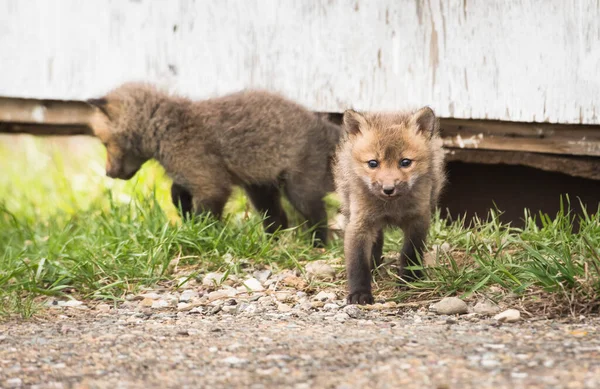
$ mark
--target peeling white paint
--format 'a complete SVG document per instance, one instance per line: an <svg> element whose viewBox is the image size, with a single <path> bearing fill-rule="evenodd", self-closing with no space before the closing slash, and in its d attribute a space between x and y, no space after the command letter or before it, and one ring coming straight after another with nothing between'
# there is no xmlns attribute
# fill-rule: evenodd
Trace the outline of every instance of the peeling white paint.
<svg viewBox="0 0 600 389"><path fill-rule="evenodd" d="M600 6L593 0L420 1L410 0L314 0L308 1L286 0L123 1L117 0L2 0L0 10L0 95L42 98L83 99L99 95L122 82L132 80L149 80L195 98L211 97L250 86L277 90L315 110L340 112L347 108L389 110L431 105L442 117L596 124L600 124Z"/></svg>
<svg viewBox="0 0 600 389"><path fill-rule="evenodd" d="M32 109L31 116L34 122L41 123L45 121L46 108L42 106L39 105Z"/></svg>

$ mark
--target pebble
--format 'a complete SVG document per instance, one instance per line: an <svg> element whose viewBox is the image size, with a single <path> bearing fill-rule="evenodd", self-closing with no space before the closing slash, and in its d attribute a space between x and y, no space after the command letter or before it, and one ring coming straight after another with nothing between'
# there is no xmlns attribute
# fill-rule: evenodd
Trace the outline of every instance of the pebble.
<svg viewBox="0 0 600 389"><path fill-rule="evenodd" d="M170 307L171 305L169 302L163 299L158 299L160 300L154 300L152 304L151 303L151 308L156 309L161 309Z"/></svg>
<svg viewBox="0 0 600 389"><path fill-rule="evenodd" d="M480 362L483 367L487 367L490 368L499 366L501 364L498 360L492 359L482 359L481 362Z"/></svg>
<svg viewBox="0 0 600 389"><path fill-rule="evenodd" d="M84 305L82 301L74 300L69 300L67 301L60 301L58 302L58 306L63 307L84 307Z"/></svg>
<svg viewBox="0 0 600 389"><path fill-rule="evenodd" d="M334 320L341 322L343 322L349 319L351 317L346 313L344 312L340 312L333 316Z"/></svg>
<svg viewBox="0 0 600 389"><path fill-rule="evenodd" d="M225 313L234 313L238 310L238 306L236 305L224 305L221 307L221 311Z"/></svg>
<svg viewBox="0 0 600 389"><path fill-rule="evenodd" d="M208 295L208 301L212 302L213 301L225 298L229 298L234 297L237 293L236 289L230 288L226 288L211 292Z"/></svg>
<svg viewBox="0 0 600 389"><path fill-rule="evenodd" d="M509 323L516 322L520 320L520 313L518 310L514 309L508 309L494 316L494 319L498 321L499 322L504 322Z"/></svg>
<svg viewBox="0 0 600 389"><path fill-rule="evenodd" d="M497 314L500 310L500 307L496 304L491 301L486 299L475 304L473 308L473 312L476 313L483 315L493 315Z"/></svg>
<svg viewBox="0 0 600 389"><path fill-rule="evenodd" d="M22 386L22 382L21 378L12 378L6 380L6 384L8 388L15 388L20 387Z"/></svg>
<svg viewBox="0 0 600 389"><path fill-rule="evenodd" d="M343 312L347 314L350 318L359 319L364 317L365 315L364 311L362 309L355 305L348 305L343 308Z"/></svg>
<svg viewBox="0 0 600 389"><path fill-rule="evenodd" d="M468 312L468 307L466 303L462 300L456 297L446 297L437 303L434 304L429 308L433 311L438 314L452 315L455 314L464 314Z"/></svg>
<svg viewBox="0 0 600 389"><path fill-rule="evenodd" d="M304 289L306 286L306 282L301 278L293 275L289 275L284 278L281 281L282 284L296 289Z"/></svg>
<svg viewBox="0 0 600 389"><path fill-rule="evenodd" d="M97 311L104 312L109 312L111 310L111 306L107 304L100 304L95 307L95 308Z"/></svg>
<svg viewBox="0 0 600 389"><path fill-rule="evenodd" d="M208 273L203 277L202 282L202 286L212 287L220 285L222 281L224 274L222 273L214 272L210 272L212 273Z"/></svg>
<svg viewBox="0 0 600 389"><path fill-rule="evenodd" d="M283 303L279 303L277 306L278 311L283 312L289 312L293 309L288 305Z"/></svg>
<svg viewBox="0 0 600 389"><path fill-rule="evenodd" d="M145 307L151 307L153 305L154 301L153 299L148 298L144 298L139 304L140 306Z"/></svg>
<svg viewBox="0 0 600 389"><path fill-rule="evenodd" d="M149 292L151 293L144 293L139 296L145 299L149 299L156 300L161 298L161 294L160 296L159 294L154 292Z"/></svg>
<svg viewBox="0 0 600 389"><path fill-rule="evenodd" d="M326 303L323 307L324 310L327 311L335 311L339 310L340 307L337 304L333 303Z"/></svg>
<svg viewBox="0 0 600 389"><path fill-rule="evenodd" d="M267 270L255 271L253 273L254 278L255 278L263 284L268 280L272 273L270 270L266 269Z"/></svg>
<svg viewBox="0 0 600 389"><path fill-rule="evenodd" d="M335 293L331 292L328 292L322 291L313 297L313 300L320 301L325 301L334 300L336 297Z"/></svg>
<svg viewBox="0 0 600 389"><path fill-rule="evenodd" d="M260 292L264 290L264 288L261 282L255 278L249 278L243 282L242 286L247 289L253 292Z"/></svg>
<svg viewBox="0 0 600 389"><path fill-rule="evenodd" d="M199 297L198 292L194 290L190 289L188 289L183 291L179 297L179 302L189 302L194 299Z"/></svg>
<svg viewBox="0 0 600 389"><path fill-rule="evenodd" d="M309 277L321 280L330 280L335 279L336 271L328 264L322 260L316 260L318 261L311 262L306 265L305 268L306 273Z"/></svg>
<svg viewBox="0 0 600 389"><path fill-rule="evenodd" d="M228 364L234 366L239 366L244 365L248 363L248 360L243 358L240 358L235 356L231 356L221 360L222 363Z"/></svg>

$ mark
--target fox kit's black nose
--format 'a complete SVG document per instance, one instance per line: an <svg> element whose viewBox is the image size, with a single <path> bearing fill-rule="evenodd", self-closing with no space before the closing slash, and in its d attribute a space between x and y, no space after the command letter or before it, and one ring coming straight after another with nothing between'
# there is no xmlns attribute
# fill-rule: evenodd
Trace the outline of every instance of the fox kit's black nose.
<svg viewBox="0 0 600 389"><path fill-rule="evenodd" d="M392 187L383 187L382 189L384 194L390 196L393 194L394 194L395 189L392 185Z"/></svg>

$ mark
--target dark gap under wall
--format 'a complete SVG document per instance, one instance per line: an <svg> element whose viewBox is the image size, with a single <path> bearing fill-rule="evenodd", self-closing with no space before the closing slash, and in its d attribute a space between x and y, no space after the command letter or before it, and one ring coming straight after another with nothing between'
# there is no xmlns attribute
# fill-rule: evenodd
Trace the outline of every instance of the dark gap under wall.
<svg viewBox="0 0 600 389"><path fill-rule="evenodd" d="M447 209L452 219L467 213L467 221L475 214L484 219L488 216L489 210L495 206L504 213L499 218L504 222L510 222L513 227L523 227L524 209L528 208L537 218L539 224L539 211L554 217L560 209L560 196L568 193L572 212L581 216L580 200L586 207L589 214L597 212L600 204L600 181L576 177L560 173L544 171L524 166L507 165L476 164L457 162L448 162L447 167L449 182L440 202L443 216L448 216Z"/></svg>

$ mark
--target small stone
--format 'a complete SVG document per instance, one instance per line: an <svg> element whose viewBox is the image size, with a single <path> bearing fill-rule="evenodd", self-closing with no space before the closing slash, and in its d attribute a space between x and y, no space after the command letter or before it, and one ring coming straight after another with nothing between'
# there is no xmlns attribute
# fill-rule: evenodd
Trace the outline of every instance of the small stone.
<svg viewBox="0 0 600 389"><path fill-rule="evenodd" d="M326 304L322 301L312 301L310 304L311 308L316 309L321 308Z"/></svg>
<svg viewBox="0 0 600 389"><path fill-rule="evenodd" d="M278 311L283 312L289 312L293 309L288 305L283 303L279 303L277 306Z"/></svg>
<svg viewBox="0 0 600 389"><path fill-rule="evenodd" d="M11 378L6 380L6 384L8 388L15 388L20 387L22 386L22 382L21 378Z"/></svg>
<svg viewBox="0 0 600 389"><path fill-rule="evenodd" d="M247 315L251 315L257 313L259 310L257 306L253 304L246 304L246 306L240 306L239 311L242 312Z"/></svg>
<svg viewBox="0 0 600 389"><path fill-rule="evenodd" d="M227 364L233 366L240 366L244 365L248 363L248 359L240 358L235 356L231 356L221 360L222 363Z"/></svg>
<svg viewBox="0 0 600 389"><path fill-rule="evenodd" d="M482 359L481 362L480 362L483 367L491 368L499 366L501 364L498 360L492 359Z"/></svg>
<svg viewBox="0 0 600 389"><path fill-rule="evenodd" d="M237 291L233 288L231 288L227 287L229 288L225 288L215 291L214 291L208 294L208 300L212 302L213 301L221 299L234 297L237 293Z"/></svg>
<svg viewBox="0 0 600 389"><path fill-rule="evenodd" d="M468 307L466 303L462 300L456 297L446 297L437 303L432 305L430 308L432 311L438 314L450 315L457 314L464 314L468 312Z"/></svg>
<svg viewBox="0 0 600 389"><path fill-rule="evenodd" d="M330 280L335 279L336 271L328 264L322 260L312 262L308 263L305 267L306 274L310 277L320 280Z"/></svg>
<svg viewBox="0 0 600 389"><path fill-rule="evenodd" d="M520 320L520 313L518 310L514 309L508 309L494 316L494 319L498 321L499 322L504 322L509 323L516 322Z"/></svg>
<svg viewBox="0 0 600 389"><path fill-rule="evenodd" d="M219 286L223 280L224 273L212 272L205 275L202 280L202 285L205 286L210 287Z"/></svg>
<svg viewBox="0 0 600 389"><path fill-rule="evenodd" d="M107 304L100 304L96 306L95 309L96 310L100 312L109 312L111 310L111 306Z"/></svg>
<svg viewBox="0 0 600 389"><path fill-rule="evenodd" d="M341 312L334 315L334 320L341 322L343 322L350 318L350 317L347 313L343 312Z"/></svg>
<svg viewBox="0 0 600 389"><path fill-rule="evenodd" d="M223 313L235 313L238 309L237 305L223 305L221 309Z"/></svg>
<svg viewBox="0 0 600 389"><path fill-rule="evenodd" d="M222 306L220 305L218 305L214 307L210 310L210 314L213 315L217 314L220 310L221 312Z"/></svg>
<svg viewBox="0 0 600 389"><path fill-rule="evenodd" d="M83 306L83 302L76 300L69 300L67 301L59 301L58 304L59 306L64 307L79 307Z"/></svg>
<svg viewBox="0 0 600 389"><path fill-rule="evenodd" d="M343 312L345 312L350 318L359 319L364 317L365 315L364 311L362 309L355 305L348 305L343 308Z"/></svg>
<svg viewBox="0 0 600 389"><path fill-rule="evenodd" d="M148 298L144 298L140 303L139 305L143 307L151 307L153 305L154 301L153 299Z"/></svg>
<svg viewBox="0 0 600 389"><path fill-rule="evenodd" d="M486 299L475 304L473 308L473 312L476 313L483 315L494 315L496 314L500 311L500 307L496 304L491 301Z"/></svg>
<svg viewBox="0 0 600 389"><path fill-rule="evenodd" d="M264 284L268 279L271 275L271 270L265 269L266 270L257 271L253 272L253 277L257 279L262 284Z"/></svg>
<svg viewBox="0 0 600 389"><path fill-rule="evenodd" d="M322 301L327 301L334 300L336 297L335 293L331 292L328 292L322 291L313 297L313 300Z"/></svg>
<svg viewBox="0 0 600 389"><path fill-rule="evenodd" d="M194 290L190 289L188 289L183 291L179 297L179 302L185 302L183 303L189 302L194 299L199 297L198 292Z"/></svg>
<svg viewBox="0 0 600 389"><path fill-rule="evenodd" d="M275 297L278 301L283 302L287 302L291 300L293 300L293 292L289 291L280 291L282 292L277 292L275 293Z"/></svg>
<svg viewBox="0 0 600 389"><path fill-rule="evenodd" d="M249 278L243 282L242 286L248 290L252 291L253 292L260 292L264 290L264 287L263 287L261 282L255 278Z"/></svg>
<svg viewBox="0 0 600 389"><path fill-rule="evenodd" d="M177 311L182 312L188 311L192 309L193 305L192 304L180 302L180 303L177 304Z"/></svg>
<svg viewBox="0 0 600 389"><path fill-rule="evenodd" d="M447 242L445 242L438 246L437 246L439 251L444 252L449 252L451 248L450 244Z"/></svg>
<svg viewBox="0 0 600 389"><path fill-rule="evenodd" d="M306 288L306 282L301 278L293 275L289 275L284 278L280 281L283 285L297 289L302 289Z"/></svg>
<svg viewBox="0 0 600 389"><path fill-rule="evenodd" d="M515 372L511 372L511 377L517 379L523 379L528 377L528 373L524 372L513 371Z"/></svg>
<svg viewBox="0 0 600 389"><path fill-rule="evenodd" d="M170 305L171 304L167 301L163 299L159 299L161 300L154 300L150 307L153 309L159 309L168 308Z"/></svg>
<svg viewBox="0 0 600 389"><path fill-rule="evenodd" d="M326 303L323 307L324 310L327 311L335 311L339 310L340 307L337 304L333 303Z"/></svg>
<svg viewBox="0 0 600 389"><path fill-rule="evenodd" d="M159 293L152 292L150 293L144 293L139 296L145 299L149 299L156 300L161 298L161 295L157 294Z"/></svg>

